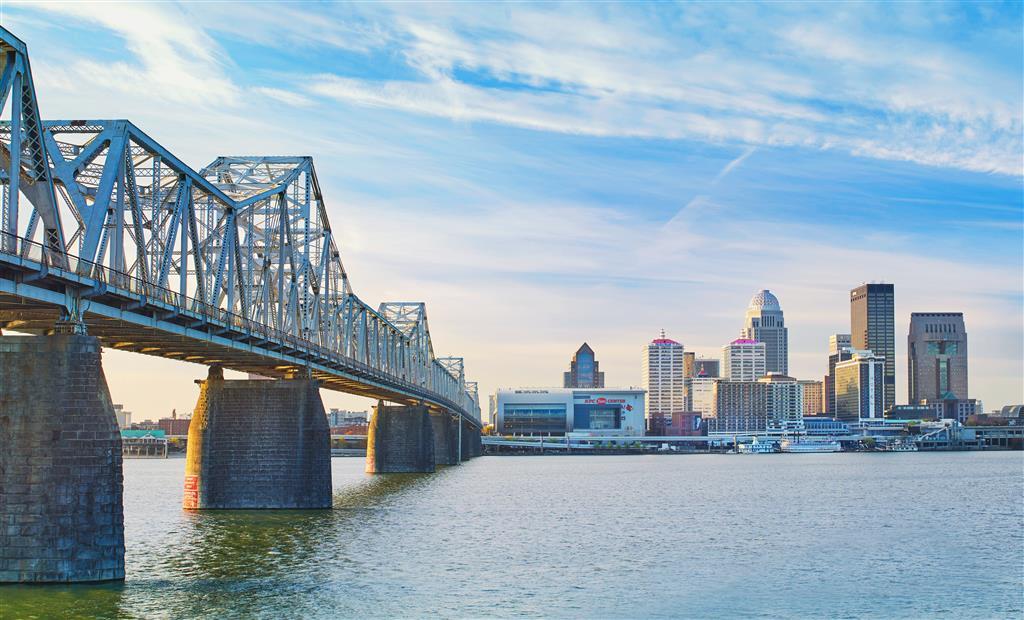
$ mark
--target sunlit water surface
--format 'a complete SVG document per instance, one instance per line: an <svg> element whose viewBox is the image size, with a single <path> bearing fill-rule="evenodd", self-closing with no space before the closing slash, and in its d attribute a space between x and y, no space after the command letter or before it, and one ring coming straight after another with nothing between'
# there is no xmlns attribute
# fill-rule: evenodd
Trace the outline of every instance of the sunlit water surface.
<svg viewBox="0 0 1024 620"><path fill-rule="evenodd" d="M430 475L367 476L360 458L333 459L334 509L329 511L265 511L186 513L180 509L184 460L125 460L126 580L123 584L0 588L0 617L284 618L545 616L550 617L1022 617L1024 573L1024 454L982 453L522 457L486 457Z"/></svg>

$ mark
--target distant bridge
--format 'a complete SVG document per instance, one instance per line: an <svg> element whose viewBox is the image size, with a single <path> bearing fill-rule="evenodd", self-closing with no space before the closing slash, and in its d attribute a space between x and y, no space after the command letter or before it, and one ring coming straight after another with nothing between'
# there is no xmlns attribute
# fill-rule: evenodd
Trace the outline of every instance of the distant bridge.
<svg viewBox="0 0 1024 620"><path fill-rule="evenodd" d="M0 108L11 110L0 126L0 328L35 334L87 332L111 348L277 377L309 376L319 380L323 388L409 405L418 403L457 414L479 429L480 407L475 383L467 381L462 357L435 357L423 302L386 302L373 309L354 294L329 219L311 157L248 156L219 158L197 172L127 120L40 120L26 45L0 27Z"/></svg>

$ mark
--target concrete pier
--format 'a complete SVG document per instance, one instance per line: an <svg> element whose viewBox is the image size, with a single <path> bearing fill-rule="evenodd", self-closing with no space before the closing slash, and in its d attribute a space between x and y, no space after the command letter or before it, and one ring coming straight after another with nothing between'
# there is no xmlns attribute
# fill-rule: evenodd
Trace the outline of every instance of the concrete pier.
<svg viewBox="0 0 1024 620"><path fill-rule="evenodd" d="M368 431L366 473L427 473L435 471L435 442L433 426L427 406L385 406L383 401L379 401L373 412Z"/></svg>
<svg viewBox="0 0 1024 620"><path fill-rule="evenodd" d="M207 381L200 381L201 391L189 430L183 507L188 510L207 509L314 509L331 507L330 432L317 382L311 379L267 380L224 380L221 368L211 367Z"/></svg>
<svg viewBox="0 0 1024 620"><path fill-rule="evenodd" d="M90 582L124 579L124 537L122 491L122 451L119 431L101 364L101 344L96 337L64 334L49 336L0 336L0 583Z"/></svg>
<svg viewBox="0 0 1024 620"><path fill-rule="evenodd" d="M459 461L458 452L458 422L453 420L448 412L441 413L431 413L430 417L433 429L434 447L434 459L436 465L457 465Z"/></svg>

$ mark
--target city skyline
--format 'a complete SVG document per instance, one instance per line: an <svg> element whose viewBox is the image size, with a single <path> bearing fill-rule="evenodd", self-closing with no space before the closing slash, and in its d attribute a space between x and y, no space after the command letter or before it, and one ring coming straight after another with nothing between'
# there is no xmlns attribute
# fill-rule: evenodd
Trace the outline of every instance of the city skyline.
<svg viewBox="0 0 1024 620"><path fill-rule="evenodd" d="M503 385L553 385L564 370L567 352L586 339L599 351L609 385L641 385L636 349L663 328L690 351L712 357L733 338L752 291L770 288L783 302L789 334L789 375L806 380L823 376L828 334L848 332L848 292L860 282L895 282L896 402L906 396L906 337L911 312L963 312L971 335L971 393L989 408L1021 401L1024 374L1021 197L1021 47L1012 18L999 8L856 5L840 16L816 7L759 6L757 19L691 7L574 6L571 20L552 20L543 5L428 12L417 6L281 7L293 19L267 21L266 12L238 5L227 20L220 5L99 5L86 11L71 4L5 7L3 22L25 40L43 77L37 84L44 118L128 118L198 168L213 159L212 142L239 152L306 153L315 156L330 214L356 292L371 304L400 295L428 302L432 329L448 354L462 356L484 395ZM106 350L112 397L145 418L192 410L206 368ZM365 400L324 393L327 406L365 408ZM321 30L299 33L291 24L319 23Z"/></svg>

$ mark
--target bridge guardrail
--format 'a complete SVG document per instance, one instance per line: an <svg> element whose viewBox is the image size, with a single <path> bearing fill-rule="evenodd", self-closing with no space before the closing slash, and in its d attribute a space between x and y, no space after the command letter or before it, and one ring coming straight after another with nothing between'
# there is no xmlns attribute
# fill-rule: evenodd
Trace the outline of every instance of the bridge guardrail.
<svg viewBox="0 0 1024 620"><path fill-rule="evenodd" d="M369 377L385 382L397 383L408 392L421 394L424 398L457 410L458 405L439 395L431 393L424 387L394 376L351 357L245 317L146 281L136 276L118 271L104 265L84 260L68 252L59 257L55 256L41 243L21 237L7 234L5 238L6 245L11 251L0 251L0 256L6 253L50 269L62 271L95 281L146 299L157 301L193 315L213 325L236 329L248 336L286 345L295 350L318 357L340 366L347 367ZM475 416L470 415L471 419L478 421Z"/></svg>

